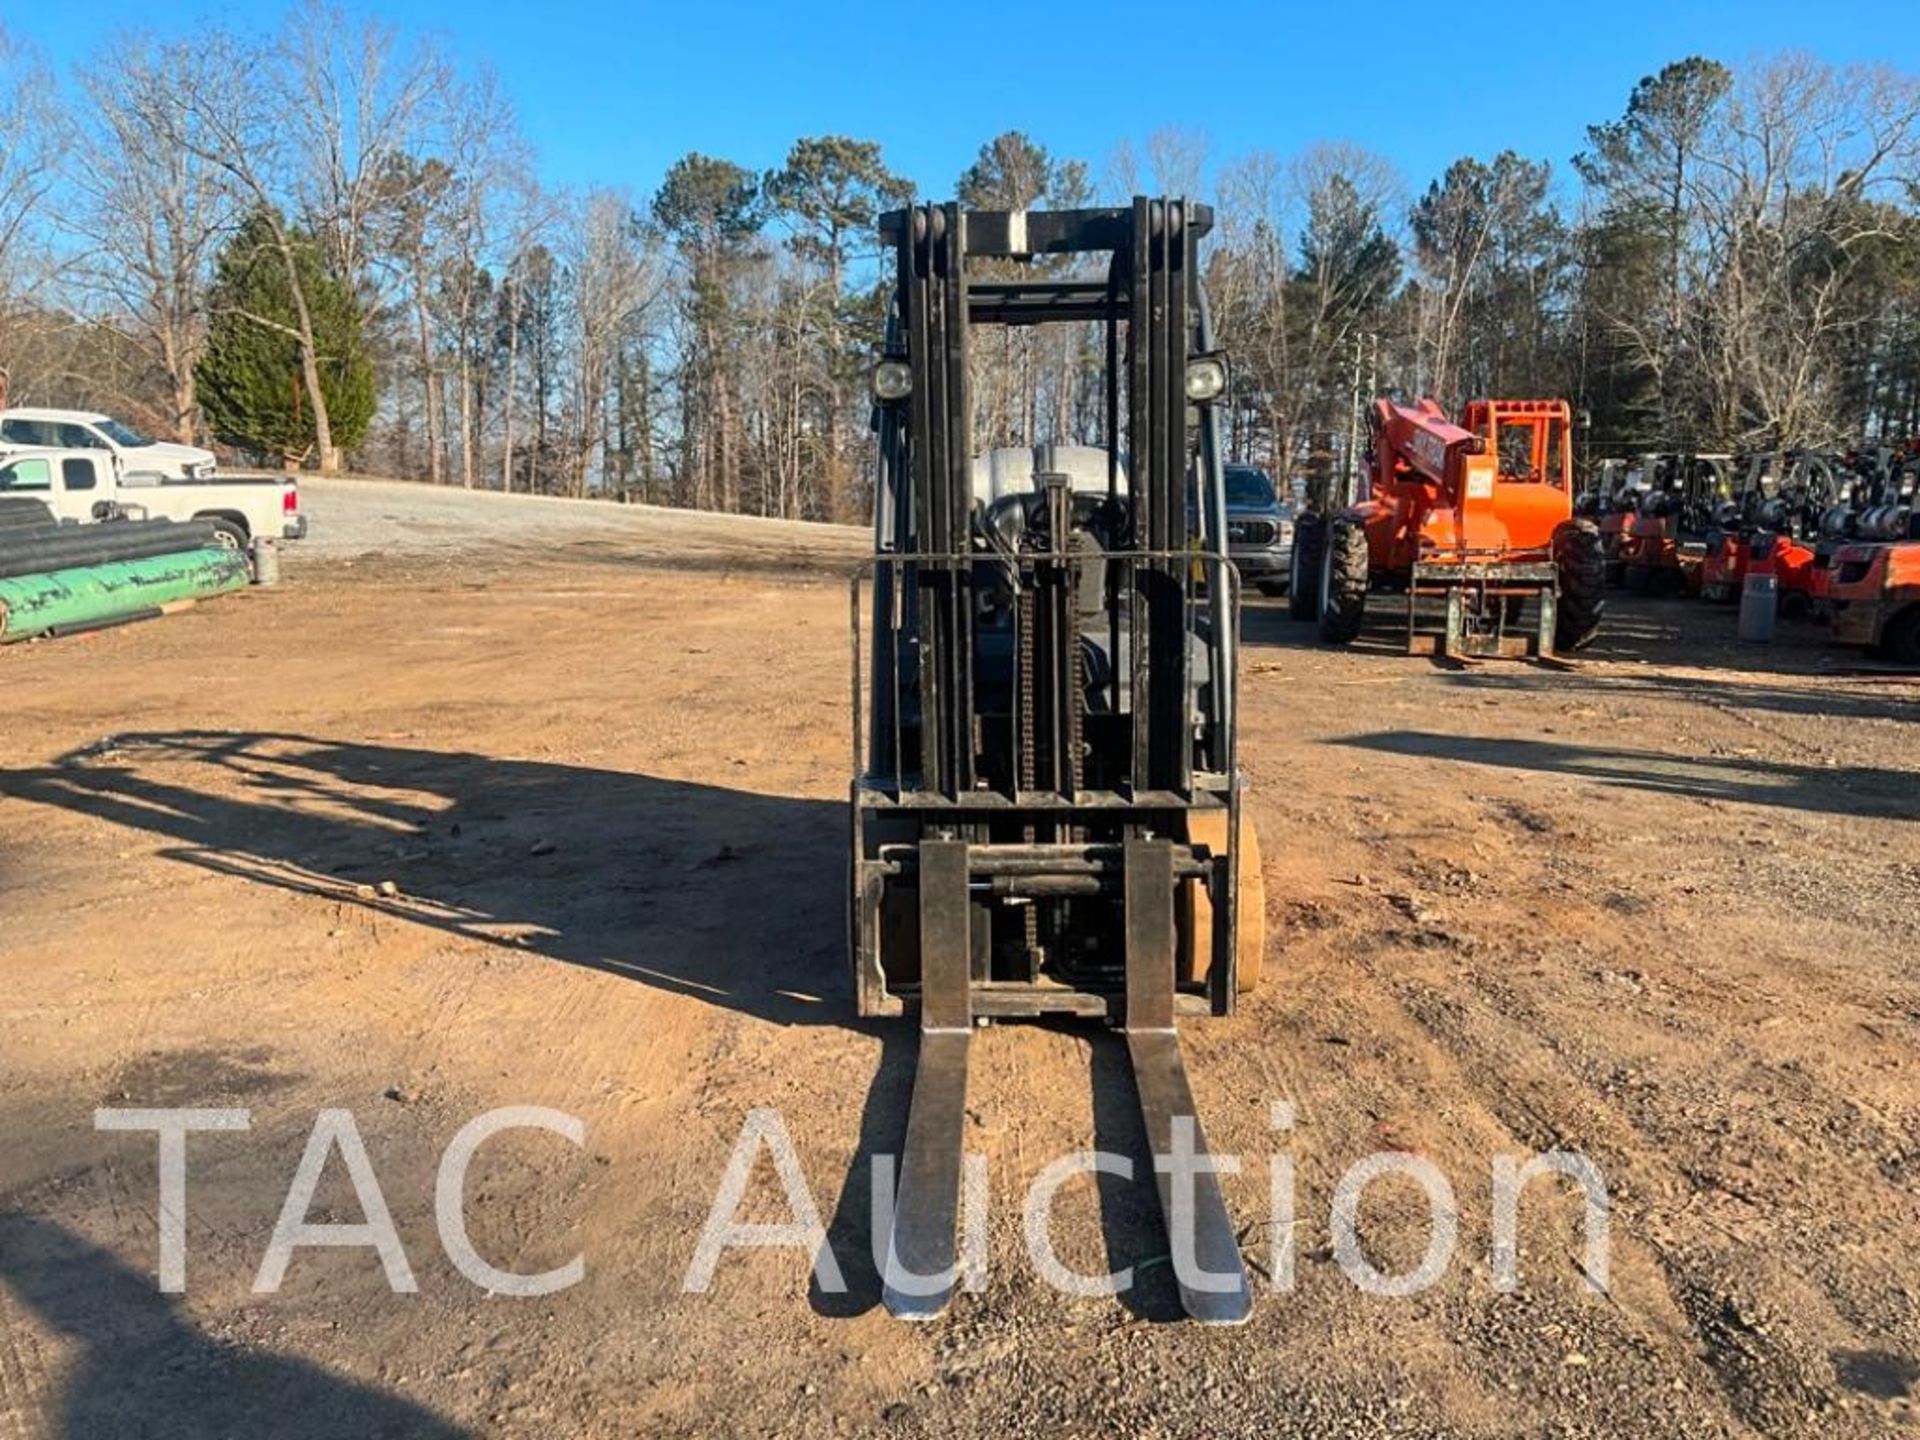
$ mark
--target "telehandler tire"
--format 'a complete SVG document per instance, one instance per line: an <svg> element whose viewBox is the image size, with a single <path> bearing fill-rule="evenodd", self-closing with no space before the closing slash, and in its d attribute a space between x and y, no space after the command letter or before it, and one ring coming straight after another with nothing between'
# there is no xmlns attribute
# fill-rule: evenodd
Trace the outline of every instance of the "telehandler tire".
<svg viewBox="0 0 1920 1440"><path fill-rule="evenodd" d="M1552 540L1552 555L1558 573L1559 591L1555 620L1555 651L1562 653L1580 650L1593 641L1604 616L1607 566L1602 539L1596 526L1585 520L1571 520L1558 527Z"/></svg>
<svg viewBox="0 0 1920 1440"><path fill-rule="evenodd" d="M1319 617L1320 591L1319 581L1325 536L1325 520L1316 514L1300 517L1296 523L1290 560L1288 597L1290 618L1297 621L1316 621Z"/></svg>
<svg viewBox="0 0 1920 1440"><path fill-rule="evenodd" d="M1320 600L1320 637L1323 642L1343 645L1354 641L1363 625L1370 567L1368 543L1364 527L1345 516L1333 519L1328 527L1321 571Z"/></svg>
<svg viewBox="0 0 1920 1440"><path fill-rule="evenodd" d="M1236 949L1237 991L1243 993L1253 990L1260 981L1266 940L1266 916L1263 872L1258 837L1252 819L1242 808L1239 849L1234 858L1239 920ZM1179 971L1184 984L1204 985L1212 963L1213 907L1205 888L1195 880L1181 884L1175 922L1181 941ZM1188 811L1185 838L1188 844L1203 844L1216 854L1229 850L1228 813L1224 810Z"/></svg>

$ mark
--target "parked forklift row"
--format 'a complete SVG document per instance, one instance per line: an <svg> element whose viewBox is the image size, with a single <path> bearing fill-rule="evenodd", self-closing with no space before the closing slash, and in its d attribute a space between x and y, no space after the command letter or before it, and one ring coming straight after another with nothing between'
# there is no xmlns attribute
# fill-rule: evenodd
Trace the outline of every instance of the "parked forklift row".
<svg viewBox="0 0 1920 1440"><path fill-rule="evenodd" d="M1578 507L1599 525L1610 583L1635 591L1695 596L1713 603L1738 599L1751 576L1778 587L1781 614L1829 625L1836 643L1871 648L1902 664L1920 664L1920 440L1901 447L1877 445L1842 451L1774 451L1739 455L1649 454L1634 463L1602 462Z"/></svg>

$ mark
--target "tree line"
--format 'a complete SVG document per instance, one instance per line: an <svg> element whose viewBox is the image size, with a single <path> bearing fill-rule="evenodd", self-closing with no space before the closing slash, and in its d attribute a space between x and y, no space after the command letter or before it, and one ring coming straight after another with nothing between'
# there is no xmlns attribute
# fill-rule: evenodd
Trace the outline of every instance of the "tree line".
<svg viewBox="0 0 1920 1440"><path fill-rule="evenodd" d="M0 31L0 353L16 402L96 406L170 438L216 441L248 459L525 491L614 494L664 503L813 519L861 514L870 449L864 376L884 332L886 296L876 217L917 194L871 139L800 138L772 171L689 152L652 189L547 187L494 78L456 64L439 44L315 2L266 34L200 29L190 39L121 34L66 80ZM1205 260L1218 336L1234 361L1227 430L1234 455L1287 474L1348 463L1372 394L1566 396L1584 413L1583 460L1640 449L1713 450L1907 439L1920 431L1920 78L1886 67L1836 67L1793 53L1734 67L1690 57L1641 80L1563 168L1515 150L1458 160L1423 187L1410 187L1384 156L1332 141L1293 154L1215 155L1203 135L1167 128L1091 163L1005 132L941 191L979 208L1078 207L1156 191L1213 199L1217 225ZM1087 330L1054 327L985 336L973 356L979 443L1102 442L1101 349Z"/></svg>

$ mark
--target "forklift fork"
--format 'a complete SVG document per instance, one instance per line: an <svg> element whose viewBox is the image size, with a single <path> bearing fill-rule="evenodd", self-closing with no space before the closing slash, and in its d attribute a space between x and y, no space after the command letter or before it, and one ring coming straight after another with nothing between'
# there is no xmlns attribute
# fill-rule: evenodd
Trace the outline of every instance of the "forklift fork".
<svg viewBox="0 0 1920 1440"><path fill-rule="evenodd" d="M1175 1026L1174 846L1165 839L1130 838L1124 844L1125 1002L1123 1028L1183 1309L1199 1323L1239 1324L1251 1315L1251 1292L1238 1241L1199 1121ZM919 865L922 979L920 1044L898 1196L883 1278L883 1301L891 1314L910 1321L936 1319L950 1304L958 1267L956 1239L972 1014L967 845L961 840L922 841Z"/></svg>
<svg viewBox="0 0 1920 1440"><path fill-rule="evenodd" d="M967 844L956 840L926 840L919 845L919 909L922 976L920 1042L896 1203L883 1280L883 1302L891 1314L905 1320L932 1320L950 1304L956 1273L956 1224L963 1154L966 1092L972 1021Z"/></svg>
<svg viewBox="0 0 1920 1440"><path fill-rule="evenodd" d="M1239 1244L1207 1146L1181 1052L1174 1017L1175 956L1173 848L1167 839L1131 839L1125 844L1126 1009L1124 1029L1148 1145L1155 1166L1162 1218L1170 1241L1182 1306L1190 1317L1204 1324L1239 1324L1251 1315L1251 1295ZM1186 1175L1176 1172L1175 1161L1188 1167Z"/></svg>

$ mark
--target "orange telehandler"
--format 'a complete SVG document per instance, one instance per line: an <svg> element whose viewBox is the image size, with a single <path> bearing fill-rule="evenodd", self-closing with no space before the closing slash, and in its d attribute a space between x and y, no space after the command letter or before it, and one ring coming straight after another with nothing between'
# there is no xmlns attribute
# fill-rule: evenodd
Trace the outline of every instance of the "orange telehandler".
<svg viewBox="0 0 1920 1440"><path fill-rule="evenodd" d="M1599 529L1589 520L1573 518L1570 406L1563 400L1476 400L1456 426L1431 398L1407 407L1381 398L1371 412L1370 497L1342 513L1296 527L1292 614L1318 620L1323 641L1347 644L1359 634L1370 589L1406 594L1409 652L1456 656L1548 656L1586 646L1596 633L1604 608L1605 560ZM1420 629L1419 601L1444 600L1445 626L1438 634Z"/></svg>

